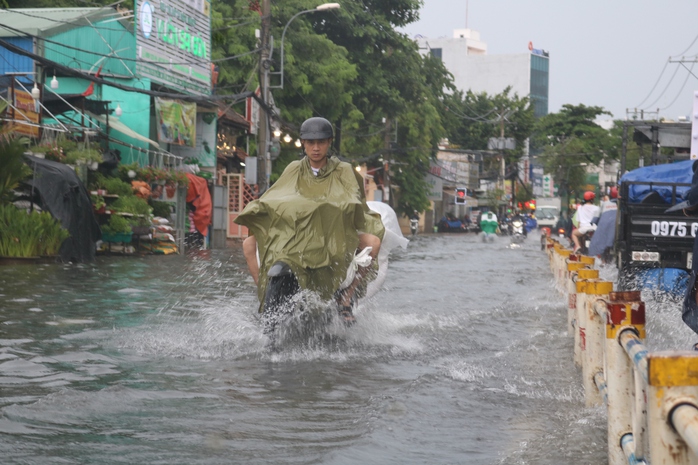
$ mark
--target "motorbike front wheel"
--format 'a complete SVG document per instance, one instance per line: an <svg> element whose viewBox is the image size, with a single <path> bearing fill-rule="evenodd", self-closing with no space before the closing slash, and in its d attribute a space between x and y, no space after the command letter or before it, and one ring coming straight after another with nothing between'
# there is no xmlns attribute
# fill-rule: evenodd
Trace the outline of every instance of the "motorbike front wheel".
<svg viewBox="0 0 698 465"><path fill-rule="evenodd" d="M278 325L285 316L293 312L292 298L301 290L298 282L290 267L286 264L281 262L276 262L270 269L268 273L269 280L266 288L262 318L264 326L264 333L273 338L275 332Z"/></svg>

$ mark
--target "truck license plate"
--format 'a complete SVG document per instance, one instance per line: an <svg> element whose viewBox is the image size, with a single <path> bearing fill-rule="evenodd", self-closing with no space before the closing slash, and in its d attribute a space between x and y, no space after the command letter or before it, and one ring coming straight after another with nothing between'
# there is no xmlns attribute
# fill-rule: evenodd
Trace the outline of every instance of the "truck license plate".
<svg viewBox="0 0 698 465"><path fill-rule="evenodd" d="M698 234L698 222L674 221L652 221L650 227L652 236L668 237L696 237Z"/></svg>

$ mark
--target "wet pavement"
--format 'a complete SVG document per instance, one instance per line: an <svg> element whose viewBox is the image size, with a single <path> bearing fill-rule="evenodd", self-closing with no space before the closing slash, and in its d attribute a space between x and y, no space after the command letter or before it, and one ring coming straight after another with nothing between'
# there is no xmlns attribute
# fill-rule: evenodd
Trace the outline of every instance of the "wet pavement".
<svg viewBox="0 0 698 465"><path fill-rule="evenodd" d="M572 340L566 333L566 299L554 290L546 256L534 232L521 246L511 246L506 236L486 244L473 234L434 234L417 236L404 251L393 252L385 287L371 301L360 303L355 327L329 326L326 336L293 343L278 352L269 352L257 313L256 293L238 248L178 256L100 257L94 265L5 266L0 271L0 445L4 463L166 464L358 464L515 464L606 463L606 418L603 408L584 408L580 374L572 362ZM698 340L681 322L679 301L663 295L648 295L648 346L655 348L686 348ZM602 269L602 276L613 280L614 269Z"/></svg>

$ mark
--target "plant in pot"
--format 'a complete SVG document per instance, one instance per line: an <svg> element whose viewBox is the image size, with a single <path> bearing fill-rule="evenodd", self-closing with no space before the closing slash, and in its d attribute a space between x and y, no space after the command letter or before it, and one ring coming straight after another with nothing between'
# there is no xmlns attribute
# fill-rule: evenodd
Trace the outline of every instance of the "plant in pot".
<svg viewBox="0 0 698 465"><path fill-rule="evenodd" d="M138 236L150 234L151 230L151 226L152 224L149 218L145 217L133 217L128 220L131 226L132 233Z"/></svg>
<svg viewBox="0 0 698 465"><path fill-rule="evenodd" d="M52 161L61 162L65 162L65 154L62 148L56 145L37 145L31 146L28 150L34 154L34 156Z"/></svg>
<svg viewBox="0 0 698 465"><path fill-rule="evenodd" d="M77 165L83 164L87 165L90 169L95 170L98 164L103 162L101 151L94 149L79 149L72 150L66 153L65 162L66 164Z"/></svg>
<svg viewBox="0 0 698 465"><path fill-rule="evenodd" d="M140 180L144 181L150 184L157 183L163 184L167 181L168 175L167 171L163 169L154 167L147 167L138 171L136 178Z"/></svg>
<svg viewBox="0 0 698 465"><path fill-rule="evenodd" d="M91 195L91 199L93 206L93 210L94 210L96 214L101 214L105 213L106 207L106 203L104 199L101 195Z"/></svg>
<svg viewBox="0 0 698 465"><path fill-rule="evenodd" d="M118 174L117 175L122 181L130 183L133 179L138 179L138 174L141 170L140 166L137 161L129 164L119 164L117 170Z"/></svg>
<svg viewBox="0 0 698 465"><path fill-rule="evenodd" d="M132 234L131 226L128 220L124 217L116 214L112 214L107 224L102 226L101 225L102 235L102 241L107 242L122 242L127 243L131 242Z"/></svg>
<svg viewBox="0 0 698 465"><path fill-rule="evenodd" d="M186 188L189 184L189 179L184 171L171 171L169 176L168 183L172 183Z"/></svg>
<svg viewBox="0 0 698 465"><path fill-rule="evenodd" d="M121 196L133 196L133 190L131 184L123 181L119 178L105 178L101 183L103 188L110 194Z"/></svg>
<svg viewBox="0 0 698 465"><path fill-rule="evenodd" d="M112 206L115 211L121 212L129 216L128 220L133 232L138 235L149 234L152 215L152 209L146 200L137 196L128 196L126 197L121 197L114 202Z"/></svg>

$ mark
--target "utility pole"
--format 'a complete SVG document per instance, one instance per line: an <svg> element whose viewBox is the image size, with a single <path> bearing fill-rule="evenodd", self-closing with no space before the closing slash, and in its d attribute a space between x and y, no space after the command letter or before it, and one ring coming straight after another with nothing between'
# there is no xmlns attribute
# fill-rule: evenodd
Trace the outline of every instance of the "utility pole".
<svg viewBox="0 0 698 465"><path fill-rule="evenodd" d="M264 105L260 106L259 115L258 146L258 183L260 195L269 188L270 164L270 115L267 110L270 106L269 75L271 64L270 58L271 38L271 15L270 0L262 0L261 9L261 24L259 76L260 85L261 99Z"/></svg>

